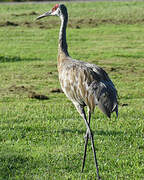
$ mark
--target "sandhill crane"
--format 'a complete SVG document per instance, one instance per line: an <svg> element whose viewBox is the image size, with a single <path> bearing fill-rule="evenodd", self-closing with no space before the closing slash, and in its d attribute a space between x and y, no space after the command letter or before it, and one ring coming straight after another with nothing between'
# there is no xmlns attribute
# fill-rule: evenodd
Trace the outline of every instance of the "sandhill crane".
<svg viewBox="0 0 144 180"><path fill-rule="evenodd" d="M94 154L94 158L97 174L98 179L100 179L98 165L96 157L96 153L94 143L93 134L90 125L91 114L94 110L96 105L100 108L102 112L110 118L112 112L115 111L118 117L118 114L117 91L113 83L110 79L107 73L101 68L93 64L73 59L69 56L67 44L66 39L66 30L68 19L68 15L66 6L62 4L57 4L50 10L36 18L39 19L49 16L59 16L61 20L61 23L59 35L58 56L58 67L59 79L62 89L66 95L72 102L82 117L85 123L87 129L85 137L85 145L83 161L82 166L82 173L85 165L86 154L88 141L89 138L91 140L92 148ZM87 106L88 112L88 117L87 119L84 107Z"/></svg>

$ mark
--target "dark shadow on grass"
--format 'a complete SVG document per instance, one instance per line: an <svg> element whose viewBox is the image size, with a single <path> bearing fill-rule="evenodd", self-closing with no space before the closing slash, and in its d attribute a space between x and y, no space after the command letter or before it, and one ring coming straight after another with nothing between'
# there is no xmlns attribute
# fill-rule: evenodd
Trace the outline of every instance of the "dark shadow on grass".
<svg viewBox="0 0 144 180"><path fill-rule="evenodd" d="M0 169L1 178L5 179L9 179L9 177L13 178L19 174L17 174L18 170L19 172L23 170L26 166L27 168L30 161L30 159L29 158L24 156L24 155L14 152L9 149L6 152L6 154L2 154L4 155L0 157L0 162L1 160L2 165Z"/></svg>
<svg viewBox="0 0 144 180"><path fill-rule="evenodd" d="M144 58L144 56L142 55L126 55L120 54L122 55L116 55L117 57L128 58L134 58L139 59L140 58Z"/></svg>
<svg viewBox="0 0 144 180"><path fill-rule="evenodd" d="M41 59L35 58L22 58L18 56L10 57L12 56L0 56L0 63L3 62L13 62L26 61L32 61L39 60Z"/></svg>
<svg viewBox="0 0 144 180"><path fill-rule="evenodd" d="M121 131L116 131L112 130L108 131L100 130L96 130L92 132L94 133L92 134L96 135L109 136L114 136L121 135L124 133ZM61 132L63 134L68 133L81 134L85 134L86 133L86 129L85 131L83 130L76 130L66 129L62 129Z"/></svg>
<svg viewBox="0 0 144 180"><path fill-rule="evenodd" d="M47 167L53 167L53 164L48 165L48 164L53 157L46 156L44 160L44 158L45 154L41 154L43 155L38 157L33 157L33 152L31 152L31 148L30 144L29 147L24 145L24 146L19 145L23 148L20 150L17 145L17 147L12 147L14 145L11 145L11 147L9 145L8 147L4 146L3 147L2 151L1 149L0 160L0 165L1 163L0 170L0 179L6 180L11 179L32 179L32 175L31 172L33 171L39 173L39 169L47 170L48 171ZM24 149L27 148L29 149ZM45 161L46 158L46 163Z"/></svg>
<svg viewBox="0 0 144 180"><path fill-rule="evenodd" d="M41 172L38 170L41 170L45 172L47 172L47 179L49 179L49 176L52 177L50 174L55 174L56 176L56 173L62 170L69 172L73 170L77 171L77 168L78 170L80 166L79 164L81 156L80 158L77 153L70 155L72 154L63 154L63 157L60 153L56 155L48 152L46 154L44 153L40 153L42 154L38 157L33 157L33 152L31 156L30 153L30 147L29 145L28 155L24 149L25 147L24 145L23 150L24 151L19 151L19 148L15 147L11 148L12 147L4 147L2 152L0 155L0 160L1 164L0 169L0 178L4 180L13 179L32 179L33 176L31 172L33 172L37 173L38 177L41 176Z"/></svg>

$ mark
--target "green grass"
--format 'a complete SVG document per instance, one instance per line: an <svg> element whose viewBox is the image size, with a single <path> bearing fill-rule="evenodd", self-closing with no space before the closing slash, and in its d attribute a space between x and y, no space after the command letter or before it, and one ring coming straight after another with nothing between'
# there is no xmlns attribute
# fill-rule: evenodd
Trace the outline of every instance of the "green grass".
<svg viewBox="0 0 144 180"><path fill-rule="evenodd" d="M39 21L34 20L40 14L52 8L53 4L37 4L5 5L0 4L0 93L0 180L31 179L37 180L51 179L49 180L60 179L84 179L88 180L96 178L96 174L90 142L89 144L85 170L81 175L81 166L84 148L84 136L86 129L84 122L72 104L63 93L52 93L51 90L60 87L58 80L57 65L57 42L60 22L58 18L52 17ZM102 67L106 70L113 81L118 91L119 97L119 119L113 114L111 119L107 118L96 108L92 118L91 126L94 132L94 136L101 177L103 180L122 179L140 180L144 178L144 127L143 123L144 113L144 29L143 21L144 13L144 2L94 2L84 3L66 3L69 11L69 26L67 32L67 38L70 55L74 58L94 63ZM33 99L28 95L32 92L48 96L49 100L43 100Z"/></svg>

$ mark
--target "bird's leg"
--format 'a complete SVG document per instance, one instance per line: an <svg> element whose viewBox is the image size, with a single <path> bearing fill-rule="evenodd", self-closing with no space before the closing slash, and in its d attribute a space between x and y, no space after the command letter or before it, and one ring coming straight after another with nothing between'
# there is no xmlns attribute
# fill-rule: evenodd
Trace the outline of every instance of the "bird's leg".
<svg viewBox="0 0 144 180"><path fill-rule="evenodd" d="M77 104L75 104L75 106L78 111L83 118L85 122L87 129L86 135L87 137L85 143L85 147L84 156L82 170L83 171L85 163L86 155L87 148L88 138L92 139L91 140L92 149L94 154L94 159L96 167L98 180L100 180L99 171L98 165L96 157L96 153L94 145L94 141L92 132L90 128L90 123L91 113L89 110L89 123L87 120L86 115L84 109L81 105Z"/></svg>
<svg viewBox="0 0 144 180"><path fill-rule="evenodd" d="M83 171L85 166L85 162L87 150L87 146L89 137L89 134L87 130L86 133L86 134L84 138L85 138L85 141L84 154L82 168L82 173ZM91 114L89 110L88 114L89 112L88 117L88 123L90 127L90 124Z"/></svg>
<svg viewBox="0 0 144 180"><path fill-rule="evenodd" d="M85 136L85 146L83 160L82 169L82 173L83 171L85 166L85 162L87 149L88 139L89 139L88 136L88 134L86 138Z"/></svg>
<svg viewBox="0 0 144 180"><path fill-rule="evenodd" d="M89 132L89 129L87 129L85 137L85 145L84 156L83 161L82 172L83 172L85 164L86 155L87 149L88 139L90 138L91 139L91 143L94 156L94 160L97 172L97 174L98 180L100 180L99 172L98 163L97 161L95 148L94 143L93 134L91 130ZM90 110L88 110L88 123L90 129L90 124L91 114Z"/></svg>
<svg viewBox="0 0 144 180"><path fill-rule="evenodd" d="M97 174L98 180L100 180L99 171L98 164L96 156L96 152L94 144L93 133L91 132L90 136L92 148L94 156L94 160L97 172ZM89 128L90 126L91 112L89 109L88 109L88 118ZM88 139L89 137L89 133L87 136L88 131L86 134Z"/></svg>
<svg viewBox="0 0 144 180"><path fill-rule="evenodd" d="M89 127L90 119L89 117L89 122L87 122L86 113L85 115L84 107L83 107L78 104L74 104L76 108L84 120L85 122L86 120L87 128L88 126L86 134L85 137L85 145L84 154L82 168L82 172L83 172L85 164L86 154L87 150L87 146L89 137L89 130L88 129L91 129Z"/></svg>
<svg viewBox="0 0 144 180"><path fill-rule="evenodd" d="M86 119L84 119L85 121L85 123L88 128L87 129L85 143L84 157L83 160L82 173L85 165L85 163L87 148L88 140L90 137L93 152L94 156L94 160L96 168L98 180L100 180L99 171L98 164L96 156L96 152L94 144L93 134L90 128L90 125L91 113L89 109L88 116L88 123Z"/></svg>
<svg viewBox="0 0 144 180"><path fill-rule="evenodd" d="M99 171L98 164L96 156L96 152L94 144L93 133L91 136L91 143L94 156L94 160L97 172L97 174L98 180L100 180Z"/></svg>

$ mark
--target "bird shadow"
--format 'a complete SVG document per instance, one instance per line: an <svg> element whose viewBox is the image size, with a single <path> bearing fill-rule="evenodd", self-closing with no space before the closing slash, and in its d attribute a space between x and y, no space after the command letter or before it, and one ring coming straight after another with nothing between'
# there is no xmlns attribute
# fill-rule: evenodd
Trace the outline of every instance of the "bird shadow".
<svg viewBox="0 0 144 180"><path fill-rule="evenodd" d="M140 58L144 58L144 56L142 55L123 55L119 54L121 55L116 55L117 57L130 58L138 58L136 59Z"/></svg>
<svg viewBox="0 0 144 180"><path fill-rule="evenodd" d="M0 56L0 63L5 62L13 62L26 61L30 61L39 60L41 59L35 58L22 58L18 56L10 57L12 56Z"/></svg>
<svg viewBox="0 0 144 180"><path fill-rule="evenodd" d="M92 131L94 135L110 136L112 136L110 135L115 136L123 134L123 132L122 131L108 130L110 131L106 130L108 131L100 130L94 130L96 131ZM61 130L62 135L63 134L67 133L80 134L85 134L86 133L86 129L85 131L83 130L79 130L75 129L77 130L65 129L65 128Z"/></svg>

